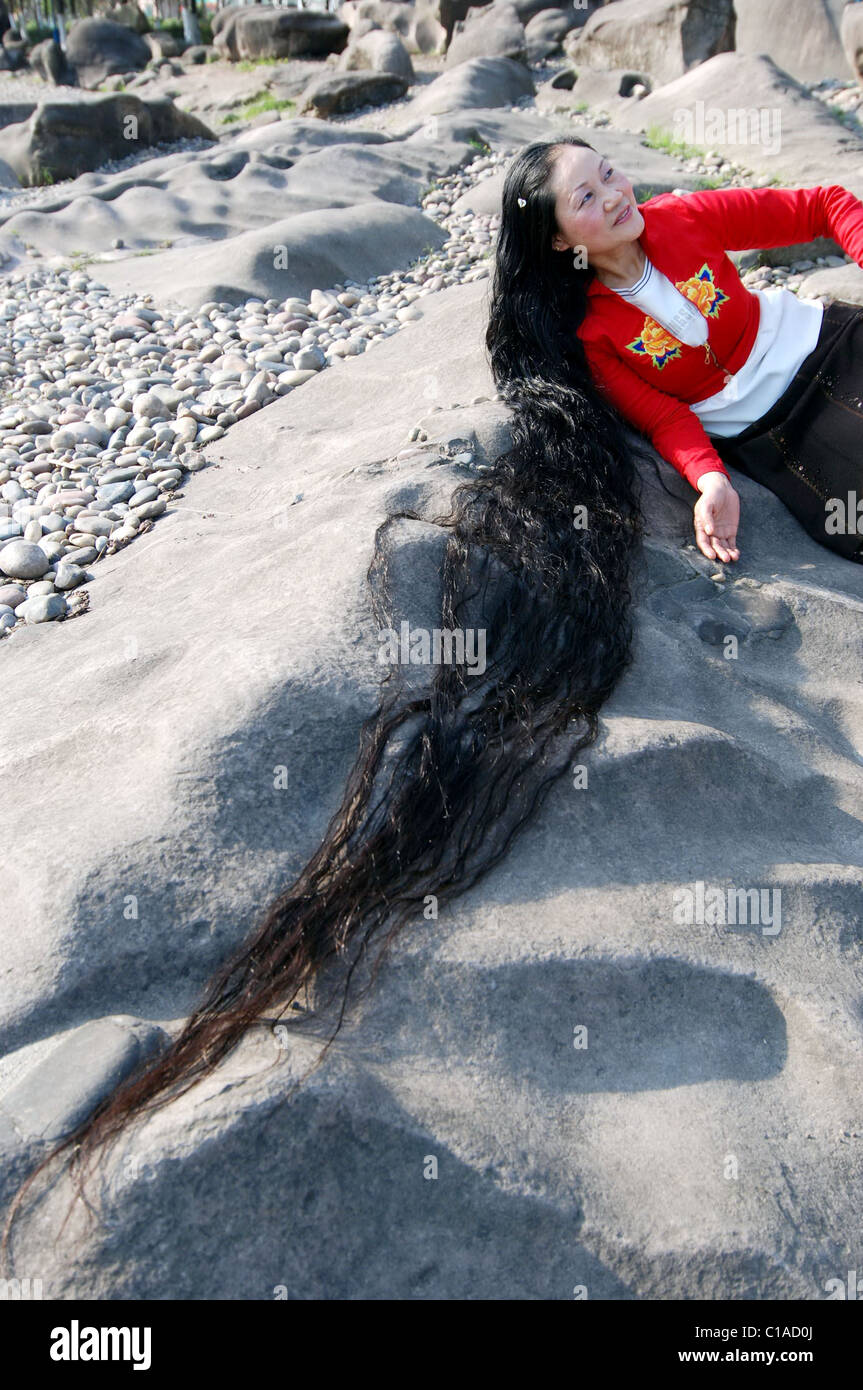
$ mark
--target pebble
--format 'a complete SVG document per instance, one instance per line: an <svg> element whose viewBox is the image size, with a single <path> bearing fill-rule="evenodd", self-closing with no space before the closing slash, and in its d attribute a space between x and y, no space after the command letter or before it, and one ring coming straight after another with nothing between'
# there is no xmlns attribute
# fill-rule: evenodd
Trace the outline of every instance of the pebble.
<svg viewBox="0 0 863 1390"><path fill-rule="evenodd" d="M0 572L10 578L29 579L41 577L49 567L48 557L39 545L22 539L10 541L0 549Z"/></svg>
<svg viewBox="0 0 863 1390"><path fill-rule="evenodd" d="M28 623L38 623L52 620L64 615L67 610L66 598L61 594L39 594L25 600L16 611L16 618L23 618Z"/></svg>

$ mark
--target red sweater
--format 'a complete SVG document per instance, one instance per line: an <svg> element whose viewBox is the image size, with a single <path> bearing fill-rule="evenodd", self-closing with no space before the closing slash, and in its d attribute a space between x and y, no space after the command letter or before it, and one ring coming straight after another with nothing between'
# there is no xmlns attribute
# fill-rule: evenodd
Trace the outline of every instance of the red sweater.
<svg viewBox="0 0 863 1390"><path fill-rule="evenodd" d="M707 470L728 473L689 402L699 402L723 388L727 374L735 374L745 363L757 336L760 311L758 297L746 289L726 251L773 247L806 242L818 236L831 237L863 268L863 203L839 184L801 189L739 188L695 192L684 196L662 193L639 205L646 226L638 240L648 257L684 295L695 302L708 321L708 343L694 347L681 342L633 304L620 297L594 275L588 285L588 309L579 331L594 382L611 402L693 486Z"/></svg>

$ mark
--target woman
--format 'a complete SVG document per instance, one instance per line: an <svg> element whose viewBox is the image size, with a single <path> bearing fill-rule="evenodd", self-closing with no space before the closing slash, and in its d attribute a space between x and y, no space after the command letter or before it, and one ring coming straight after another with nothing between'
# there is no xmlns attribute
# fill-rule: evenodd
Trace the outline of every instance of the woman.
<svg viewBox="0 0 863 1390"><path fill-rule="evenodd" d="M406 510L384 520L376 535L372 604L381 627L392 627L385 537L398 517L433 521L447 532L442 569L441 628L483 628L487 636L485 672L443 662L430 672L427 691L399 683L400 667L393 667L382 702L362 727L358 759L320 847L294 883L269 905L251 937L222 968L168 1052L127 1080L48 1155L20 1189L8 1214L4 1246L12 1217L35 1176L56 1157L71 1155L79 1182L104 1144L117 1138L129 1122L182 1093L221 1062L252 1024L294 1018L289 1006L328 962L344 961L344 991L338 1021L318 1063L339 1031L353 973L376 933L384 934L371 982L390 940L407 921L422 924L430 894L439 905L473 885L495 865L538 809L551 786L597 736L599 710L632 659L631 564L642 530L637 461L656 463L590 379L589 358L608 368L613 391L612 313L593 312L592 276L609 286L634 282L643 268L640 229L652 230L655 206L689 218L687 203L656 199L637 210L629 183L580 140L530 145L512 162L505 183L487 336L492 375L512 411L512 447L485 473L458 484L449 515L427 518ZM695 418L685 437L660 435L698 486L697 533L705 554L736 557L737 497ZM645 426L644 401L672 401L632 370L631 398ZM647 238L658 263L676 270L676 254ZM629 339L644 317L620 300ZM587 245L589 268L575 269L571 247ZM714 241L705 231L708 244L697 261L713 273ZM720 354L738 368L738 356L720 336ZM723 267L722 295L741 294ZM688 407L671 402L675 420L688 418ZM715 308L716 297L695 302Z"/></svg>
<svg viewBox="0 0 863 1390"><path fill-rule="evenodd" d="M573 140L539 155L516 203L536 229L537 240L547 239L552 199L556 228L550 242L557 254L572 252L585 303L575 322L595 384L701 494L693 514L696 543L707 558L736 562L739 502L723 457L778 495L818 542L855 560L862 558L855 511L844 530L836 530L837 512L861 482L859 451L863 427L861 310L857 306L799 299L785 288L747 292L725 251L804 242L818 235L832 236L859 264L863 264L863 203L838 185L805 189L734 189L653 197L639 208L627 177L584 142Z"/></svg>

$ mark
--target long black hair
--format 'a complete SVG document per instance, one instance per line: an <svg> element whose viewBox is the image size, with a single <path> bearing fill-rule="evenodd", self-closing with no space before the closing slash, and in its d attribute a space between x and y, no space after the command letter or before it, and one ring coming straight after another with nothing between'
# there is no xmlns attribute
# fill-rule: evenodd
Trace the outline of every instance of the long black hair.
<svg viewBox="0 0 863 1390"><path fill-rule="evenodd" d="M576 331L585 316L591 267L577 268L570 253L553 251L555 196L548 185L562 144L590 146L577 136L530 144L515 155L505 177L486 340L498 393L511 407L511 446L487 471L467 478L454 489L448 513L428 518L406 509L382 521L369 574L373 610L382 627L392 626L385 539L399 518L432 522L443 530L441 630L458 631L473 617L485 634L486 670L469 670L465 660L439 661L423 689L389 674L377 710L362 724L357 759L321 844L294 882L268 906L250 937L210 982L199 1005L165 1052L127 1078L51 1150L18 1190L7 1217L3 1250L18 1203L39 1172L61 1153L70 1157L79 1182L106 1142L115 1140L128 1121L177 1097L219 1065L253 1024L299 1017L289 1007L329 961L345 975L340 1014L318 1064L341 1027L353 972L373 937L382 940L371 981L394 934L410 919L420 920L431 894L439 903L472 886L494 866L536 812L552 784L598 736L598 712L632 659L631 560L644 529L636 461L643 447L593 384Z"/></svg>

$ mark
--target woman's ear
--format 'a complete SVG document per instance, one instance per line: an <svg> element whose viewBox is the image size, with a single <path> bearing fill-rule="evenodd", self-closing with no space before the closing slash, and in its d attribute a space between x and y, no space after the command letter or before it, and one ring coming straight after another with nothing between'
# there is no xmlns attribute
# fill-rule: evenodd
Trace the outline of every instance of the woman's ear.
<svg viewBox="0 0 863 1390"><path fill-rule="evenodd" d="M568 249L567 244L559 232L556 232L552 239L552 248L557 251L564 251Z"/></svg>

